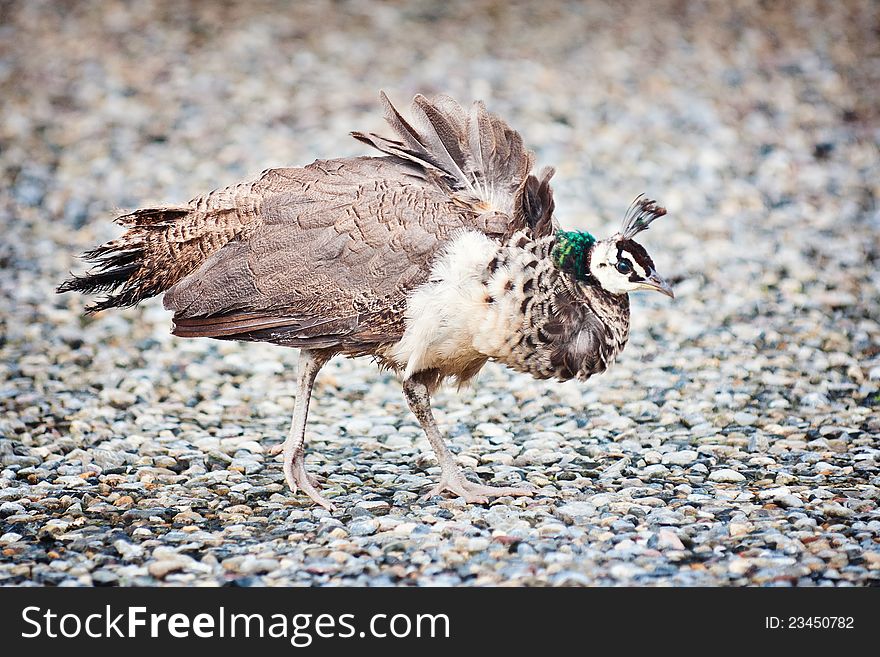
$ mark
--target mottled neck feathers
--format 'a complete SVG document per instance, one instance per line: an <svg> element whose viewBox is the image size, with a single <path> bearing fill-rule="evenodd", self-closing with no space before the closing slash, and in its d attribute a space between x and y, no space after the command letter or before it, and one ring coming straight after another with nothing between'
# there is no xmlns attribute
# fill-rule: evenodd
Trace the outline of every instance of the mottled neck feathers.
<svg viewBox="0 0 880 657"><path fill-rule="evenodd" d="M580 231L561 231L556 232L556 243L551 253L554 264L559 270L570 274L580 280L585 281L590 278L590 252L597 239L590 232Z"/></svg>

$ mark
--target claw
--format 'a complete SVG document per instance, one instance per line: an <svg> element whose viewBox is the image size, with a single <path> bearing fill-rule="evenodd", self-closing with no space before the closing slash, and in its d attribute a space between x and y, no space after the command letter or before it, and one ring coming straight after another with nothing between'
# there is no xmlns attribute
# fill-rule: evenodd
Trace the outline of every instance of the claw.
<svg viewBox="0 0 880 657"><path fill-rule="evenodd" d="M512 496L534 496L534 491L528 488L508 487L498 487L473 483L462 477L448 477L443 476L438 484L422 497L421 501L426 501L432 497L440 495L445 491L450 491L462 498L468 503L479 504L486 504L491 497Z"/></svg>
<svg viewBox="0 0 880 657"><path fill-rule="evenodd" d="M317 478L306 472L304 464L304 455L301 450L289 458L286 452L283 467L285 479L292 493L302 490L308 497L321 506L331 512L335 511L336 507L323 496L319 491L317 487L319 483Z"/></svg>
<svg viewBox="0 0 880 657"><path fill-rule="evenodd" d="M310 486L317 487L321 481L317 477L307 472L305 475ZM272 456L276 456L284 451L284 443L271 447L268 453ZM285 468L285 477L292 492L296 493L296 487L291 485L291 480L287 475L287 468ZM304 459L304 451L302 449L294 459ZM293 472L293 465L291 465L291 472Z"/></svg>

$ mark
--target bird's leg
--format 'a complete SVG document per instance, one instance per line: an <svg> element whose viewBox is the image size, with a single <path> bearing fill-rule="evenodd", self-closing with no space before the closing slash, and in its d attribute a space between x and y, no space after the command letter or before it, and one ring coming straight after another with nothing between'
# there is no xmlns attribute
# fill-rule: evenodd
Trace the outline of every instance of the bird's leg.
<svg viewBox="0 0 880 657"><path fill-rule="evenodd" d="M533 491L525 488L505 487L497 487L473 483L467 480L453 456L446 447L438 428L431 409L429 388L426 384L410 377L403 382L404 394L410 408L419 421L438 459L441 469L441 481L421 499L427 499L448 490L460 496L468 503L487 503L489 497L533 495Z"/></svg>
<svg viewBox="0 0 880 657"><path fill-rule="evenodd" d="M315 502L330 511L336 510L334 506L316 490L317 480L306 472L304 464L304 441L306 424L312 389L317 373L330 357L324 353L303 349L300 355L297 379L297 389L293 415L288 436L282 445L272 448L269 454L277 454L283 452L283 469L288 486L293 493L300 489L304 492Z"/></svg>

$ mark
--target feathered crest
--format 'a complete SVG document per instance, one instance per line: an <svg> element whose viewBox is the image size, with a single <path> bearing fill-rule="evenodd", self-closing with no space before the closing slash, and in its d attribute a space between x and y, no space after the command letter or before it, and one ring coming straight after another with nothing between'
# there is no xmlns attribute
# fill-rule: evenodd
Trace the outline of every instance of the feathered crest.
<svg viewBox="0 0 880 657"><path fill-rule="evenodd" d="M632 203L627 212L624 219L621 231L621 235L626 239L633 239L638 233L647 229L653 221L667 213L666 209L658 205L656 201L648 198L643 194L640 194Z"/></svg>

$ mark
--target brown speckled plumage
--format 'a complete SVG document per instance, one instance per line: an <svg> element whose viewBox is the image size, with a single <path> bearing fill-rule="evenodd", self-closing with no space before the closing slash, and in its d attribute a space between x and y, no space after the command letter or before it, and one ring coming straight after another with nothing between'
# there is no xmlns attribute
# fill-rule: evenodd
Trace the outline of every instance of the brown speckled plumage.
<svg viewBox="0 0 880 657"><path fill-rule="evenodd" d="M540 379L554 378L563 381L574 378L585 379L608 368L626 344L629 326L629 304L627 295L613 295L596 286L575 280L555 268L549 256L555 244L555 236L533 240L524 230L499 249L493 269L503 268L510 279L511 293L517 295L521 317L521 329L510 334L510 356L502 361L510 367Z"/></svg>

